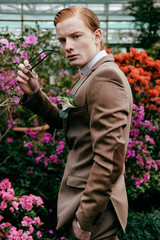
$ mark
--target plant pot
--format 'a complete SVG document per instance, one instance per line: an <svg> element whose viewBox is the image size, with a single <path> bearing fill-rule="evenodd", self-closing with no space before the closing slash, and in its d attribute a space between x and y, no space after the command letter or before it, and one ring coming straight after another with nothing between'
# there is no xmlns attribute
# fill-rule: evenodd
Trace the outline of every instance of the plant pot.
<svg viewBox="0 0 160 240"><path fill-rule="evenodd" d="M40 143L41 141L45 135L47 129L49 129L49 125L47 124L45 124L41 126L29 127L13 127L13 131L18 132L24 132L28 129L30 129L32 131L39 131L38 135L37 133L37 138Z"/></svg>

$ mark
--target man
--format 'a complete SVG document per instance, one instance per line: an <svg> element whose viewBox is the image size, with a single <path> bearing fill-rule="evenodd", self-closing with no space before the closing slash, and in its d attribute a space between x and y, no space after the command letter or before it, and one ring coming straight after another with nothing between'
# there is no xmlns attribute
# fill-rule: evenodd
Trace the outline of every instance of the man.
<svg viewBox="0 0 160 240"><path fill-rule="evenodd" d="M96 240L104 239L109 240L114 240L118 239L117 234L120 224L124 230L127 222L128 206L124 178L124 164L125 156L129 135L132 107L132 96L129 84L125 76L114 62L112 55L107 55L102 42L102 34L98 19L92 11L82 6L72 6L57 13L54 22L58 39L62 50L71 66L78 66L82 77L74 87L71 92L75 97L75 104L76 108L72 108L69 112L68 118L62 121L59 116L59 110L47 97L39 88L38 81L38 77L24 67L29 65L27 61L19 65L19 68L17 80L21 88L25 93L22 100L22 104L41 116L54 128L63 128L69 148L69 153L59 193L58 202L58 220L57 229L59 229L67 224L70 226L72 239L89 240L89 239Z"/></svg>

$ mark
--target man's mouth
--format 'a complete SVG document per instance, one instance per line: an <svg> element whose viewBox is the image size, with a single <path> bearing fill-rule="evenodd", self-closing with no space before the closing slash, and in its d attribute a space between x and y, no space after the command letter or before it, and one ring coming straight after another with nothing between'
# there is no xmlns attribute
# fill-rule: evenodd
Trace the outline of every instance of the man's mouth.
<svg viewBox="0 0 160 240"><path fill-rule="evenodd" d="M67 59L71 61L76 59L78 55L79 54L71 54L67 56Z"/></svg>

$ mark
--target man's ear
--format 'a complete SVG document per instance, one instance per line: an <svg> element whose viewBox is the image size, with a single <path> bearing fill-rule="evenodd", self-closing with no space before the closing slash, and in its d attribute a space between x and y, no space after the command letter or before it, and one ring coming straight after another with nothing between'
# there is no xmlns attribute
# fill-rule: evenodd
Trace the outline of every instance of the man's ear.
<svg viewBox="0 0 160 240"><path fill-rule="evenodd" d="M101 42L102 38L102 33L101 29L97 29L94 33L95 33L95 39L96 43Z"/></svg>

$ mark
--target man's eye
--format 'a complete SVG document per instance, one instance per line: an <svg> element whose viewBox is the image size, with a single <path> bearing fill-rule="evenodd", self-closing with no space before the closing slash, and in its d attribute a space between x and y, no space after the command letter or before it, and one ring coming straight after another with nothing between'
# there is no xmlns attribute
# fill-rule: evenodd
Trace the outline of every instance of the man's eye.
<svg viewBox="0 0 160 240"><path fill-rule="evenodd" d="M74 35L73 38L75 39L80 37L80 35Z"/></svg>
<svg viewBox="0 0 160 240"><path fill-rule="evenodd" d="M61 39L59 40L61 44L62 43L66 42L66 39Z"/></svg>

